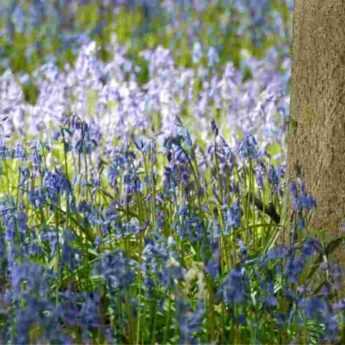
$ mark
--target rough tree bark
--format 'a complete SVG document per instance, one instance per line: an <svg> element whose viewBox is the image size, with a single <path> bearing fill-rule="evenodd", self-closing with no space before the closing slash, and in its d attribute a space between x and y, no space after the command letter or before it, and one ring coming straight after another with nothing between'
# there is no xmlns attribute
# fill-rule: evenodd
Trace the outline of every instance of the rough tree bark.
<svg viewBox="0 0 345 345"><path fill-rule="evenodd" d="M339 235L342 223L345 219L345 0L295 0L293 39L293 59L291 113L291 124L288 136L288 168L289 176L293 178L300 174L306 184L306 188L316 199L318 207L312 219L312 226L328 230L334 235Z"/></svg>

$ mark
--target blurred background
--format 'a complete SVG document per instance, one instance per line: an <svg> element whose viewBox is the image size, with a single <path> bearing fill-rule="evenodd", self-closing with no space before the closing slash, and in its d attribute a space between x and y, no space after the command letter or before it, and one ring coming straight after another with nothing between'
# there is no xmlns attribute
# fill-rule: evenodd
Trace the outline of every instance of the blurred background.
<svg viewBox="0 0 345 345"><path fill-rule="evenodd" d="M15 127L22 128L24 118L37 129L31 133L42 133L58 120L62 121L66 114L74 113L89 119L102 119L104 131L111 138L116 131L122 138L130 129L154 127L158 130L171 130L176 117L180 117L196 137L208 137L211 120L216 120L222 132L232 141L234 134L254 133L262 148L279 157L285 152L285 139L289 110L290 55L292 0L58 0L1 0L0 6L0 86L5 90L0 111L6 114L8 133Z"/></svg>
<svg viewBox="0 0 345 345"><path fill-rule="evenodd" d="M101 48L99 52L100 58L106 60L110 58L109 43L115 33L119 42L127 47L129 56L137 60L139 51L161 45L172 50L176 63L188 67L192 62L193 45L198 41L203 48L214 47L219 55L219 64L232 60L236 67L240 65L243 50L256 57L263 57L268 49L274 47L283 57L289 54L290 28L290 18L293 0L127 0L1 0L0 5L0 72L9 68L13 71L30 74L42 64L53 61L59 65L73 62L80 46L94 39ZM145 82L145 67L140 78ZM144 65L144 59L135 62Z"/></svg>

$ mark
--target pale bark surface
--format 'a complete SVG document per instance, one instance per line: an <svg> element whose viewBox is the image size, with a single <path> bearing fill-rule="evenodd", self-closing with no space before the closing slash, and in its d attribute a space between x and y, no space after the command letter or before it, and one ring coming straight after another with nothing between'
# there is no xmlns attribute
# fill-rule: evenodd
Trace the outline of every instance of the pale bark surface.
<svg viewBox="0 0 345 345"><path fill-rule="evenodd" d="M307 190L316 198L318 206L312 221L312 225L329 230L333 235L339 235L341 223L345 220L345 0L295 0L293 51L292 90L291 111L292 122L288 137L288 157L289 177L295 177L299 167L301 171L301 176L306 183Z"/></svg>

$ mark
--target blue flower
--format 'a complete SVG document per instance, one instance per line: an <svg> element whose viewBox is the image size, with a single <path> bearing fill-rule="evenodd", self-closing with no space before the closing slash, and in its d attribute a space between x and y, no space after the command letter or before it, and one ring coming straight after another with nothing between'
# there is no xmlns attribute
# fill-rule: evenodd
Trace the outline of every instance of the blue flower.
<svg viewBox="0 0 345 345"><path fill-rule="evenodd" d="M258 185L259 188L262 189L264 185L264 180L266 172L266 168L264 163L260 160L258 160L255 169L255 173L256 181Z"/></svg>
<svg viewBox="0 0 345 345"><path fill-rule="evenodd" d="M20 175L20 187L24 187L25 184L29 181L30 175L30 170L28 168L24 167L20 167L19 169Z"/></svg>
<svg viewBox="0 0 345 345"><path fill-rule="evenodd" d="M290 256L286 264L285 269L285 273L287 278L289 282L293 283L297 283L300 276L304 269L306 261L305 260L304 256L300 255L299 256L295 255L291 257Z"/></svg>
<svg viewBox="0 0 345 345"><path fill-rule="evenodd" d="M83 327L99 327L101 323L100 310L100 298L99 294L95 293L86 293L88 294L84 294L84 301L81 305L79 316L80 316L80 323Z"/></svg>
<svg viewBox="0 0 345 345"><path fill-rule="evenodd" d="M38 188L38 189L31 190L29 193L29 200L32 205L36 208L42 208L47 201L47 198L45 193L43 189Z"/></svg>
<svg viewBox="0 0 345 345"><path fill-rule="evenodd" d="M255 160L256 159L260 156L257 143L255 137L250 134L245 134L244 138L242 140L239 145L239 149L238 150L241 158L247 159L251 159Z"/></svg>
<svg viewBox="0 0 345 345"><path fill-rule="evenodd" d="M54 196L60 193L64 192L68 193L71 191L71 187L70 183L63 173L59 171L52 172L50 171L46 171L43 180L43 184L46 189L47 189L49 196L54 195Z"/></svg>
<svg viewBox="0 0 345 345"><path fill-rule="evenodd" d="M315 319L322 320L328 316L330 312L330 310L328 304L325 300L325 299L318 297L309 297L311 298L303 299L300 303L300 305L309 319Z"/></svg>
<svg viewBox="0 0 345 345"><path fill-rule="evenodd" d="M211 259L208 261L205 269L208 274L213 278L211 279L215 279L219 276L220 268L220 252L218 244L217 244L215 248L213 248L213 253Z"/></svg>
<svg viewBox="0 0 345 345"><path fill-rule="evenodd" d="M306 298L300 301L300 306L304 312L307 318L315 320L324 324L325 326L325 331L323 337L323 339L330 341L335 339L339 333L338 322L336 316L332 312L331 307L327 299L316 296Z"/></svg>
<svg viewBox="0 0 345 345"><path fill-rule="evenodd" d="M176 303L176 309L177 317L179 325L180 333L180 344L196 344L195 333L200 332L205 311L204 303L201 301L199 301L195 310L193 311L185 301L178 299Z"/></svg>
<svg viewBox="0 0 345 345"><path fill-rule="evenodd" d="M313 238L309 238L309 239L304 240L302 247L302 254L307 257L311 256L318 252L320 252L322 251L322 247L320 242L317 240Z"/></svg>
<svg viewBox="0 0 345 345"><path fill-rule="evenodd" d="M314 198L306 193L304 184L302 183L300 188L300 192L298 189L298 186L296 182L292 182L291 184L290 182L290 192L292 204L292 207L297 211L302 211L304 210L309 211L316 207L316 202Z"/></svg>
<svg viewBox="0 0 345 345"><path fill-rule="evenodd" d="M119 154L116 154L111 163L111 164L108 169L108 179L109 183L113 188L116 184L117 179L123 171L124 170L128 160L124 155L117 153Z"/></svg>
<svg viewBox="0 0 345 345"><path fill-rule="evenodd" d="M105 281L108 288L112 291L117 290L126 289L133 283L135 276L135 262L129 259L124 255L122 251L118 250L119 251L115 251L103 254L99 261L95 264L94 268L94 272L102 277Z"/></svg>
<svg viewBox="0 0 345 345"><path fill-rule="evenodd" d="M283 167L280 166L278 167L271 166L269 170L268 171L268 179L273 188L275 192L278 192L280 184L281 179L284 175L284 171Z"/></svg>
<svg viewBox="0 0 345 345"><path fill-rule="evenodd" d="M124 184L126 187L126 193L130 195L141 191L142 187L142 184L138 176L135 172L125 174L123 180Z"/></svg>
<svg viewBox="0 0 345 345"><path fill-rule="evenodd" d="M2 141L0 143L0 158L4 159L8 158L9 154L9 150L8 149Z"/></svg>
<svg viewBox="0 0 345 345"><path fill-rule="evenodd" d="M249 281L244 268L237 267L228 273L228 274L220 289L221 294L225 303L228 304L240 304L245 303L249 295Z"/></svg>
<svg viewBox="0 0 345 345"><path fill-rule="evenodd" d="M66 267L71 270L75 269L80 263L81 258L80 255L80 250L77 248L75 248L73 242L75 241L76 237L73 233L73 232L67 229L65 229L63 235L63 243L61 257L60 265L62 269Z"/></svg>
<svg viewBox="0 0 345 345"><path fill-rule="evenodd" d="M15 159L24 160L26 155L25 150L22 144L17 142L15 148L13 152L13 156Z"/></svg>
<svg viewBox="0 0 345 345"><path fill-rule="evenodd" d="M289 251L288 247L284 245L277 245L270 249L264 257L263 260L264 263L266 263L269 261L273 260L282 259L286 257L288 255Z"/></svg>
<svg viewBox="0 0 345 345"><path fill-rule="evenodd" d="M229 234L232 230L237 228L240 227L241 221L241 210L239 201L236 201L236 202L232 204L232 206L225 211L225 234Z"/></svg>

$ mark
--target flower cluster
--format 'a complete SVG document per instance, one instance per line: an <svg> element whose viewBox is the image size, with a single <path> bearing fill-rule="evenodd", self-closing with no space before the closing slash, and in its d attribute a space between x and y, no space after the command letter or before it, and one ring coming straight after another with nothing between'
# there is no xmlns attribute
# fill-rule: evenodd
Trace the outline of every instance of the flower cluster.
<svg viewBox="0 0 345 345"><path fill-rule="evenodd" d="M331 341L338 339L342 323L343 302L335 297L343 278L342 268L332 263L330 256L334 244L326 245L306 231L310 214L316 204L299 181L290 185L293 221L283 218L284 165L272 165L269 153L260 149L257 140L249 134L230 142L223 137L215 121L210 126L210 140L203 142L187 129L179 118L174 119L175 130L154 138L142 132L140 136L128 136L125 142L97 142L93 150L81 150L74 145L76 137L91 135L92 122L73 118L56 128L58 134L47 140L34 141L18 153L18 143L4 142L3 150L8 153L1 158L1 187L4 193L0 204L1 232L0 242L1 258L0 278L4 287L0 292L2 304L1 315L10 315L0 319L2 342L13 341L20 343L41 342L85 342L96 341L133 343L139 340L163 342L171 338L181 342L205 342L209 340L238 339L248 343L253 336L263 342L269 341L269 334L288 328L286 336L292 341L310 340Z"/></svg>
<svg viewBox="0 0 345 345"><path fill-rule="evenodd" d="M8 70L0 76L0 343L32 344L45 343L73 344L238 343L343 343L345 303L342 294L344 271L332 258L332 252L343 242L343 236L330 241L308 225L316 204L301 180L287 184L284 135L289 104L288 88L289 60L279 48L268 50L261 60L244 50L238 51L239 61L222 63L225 57L216 41L213 47L205 44L205 37L196 38L206 11L222 10L221 32L245 38L258 50L265 41L265 31L288 35L274 5L269 0L251 1L105 1L99 1L102 17L111 9L120 16L126 13L135 21L136 9L141 8L146 31L161 8L173 33L189 17L190 59L180 64L181 50L159 47L134 53L114 39L105 47L87 39L82 41L73 63L50 62L32 70L30 78ZM56 22L55 29L83 23L94 3L90 1L53 1L0 4L10 14L5 31L15 37L44 22L52 12L70 12L65 22ZM34 102L27 97L27 83L34 83L37 94ZM102 21L101 26L88 29L102 32L106 24ZM25 15L25 11L32 11L32 24ZM107 51L112 51L106 59L100 59Z"/></svg>

